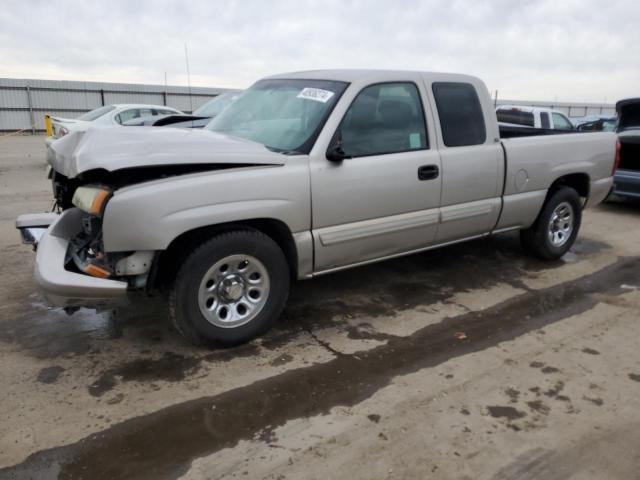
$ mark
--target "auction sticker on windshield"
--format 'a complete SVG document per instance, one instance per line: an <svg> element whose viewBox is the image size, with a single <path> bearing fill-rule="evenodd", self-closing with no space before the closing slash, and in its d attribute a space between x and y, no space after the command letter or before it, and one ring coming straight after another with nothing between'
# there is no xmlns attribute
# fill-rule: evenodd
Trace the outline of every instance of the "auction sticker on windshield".
<svg viewBox="0 0 640 480"><path fill-rule="evenodd" d="M306 87L297 95L297 98L307 99L325 103L333 97L334 92L316 88Z"/></svg>

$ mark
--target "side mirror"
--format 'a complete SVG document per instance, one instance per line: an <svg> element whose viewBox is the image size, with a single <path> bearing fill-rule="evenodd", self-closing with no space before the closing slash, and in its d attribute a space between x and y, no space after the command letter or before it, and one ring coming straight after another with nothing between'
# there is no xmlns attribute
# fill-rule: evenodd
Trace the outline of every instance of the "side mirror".
<svg viewBox="0 0 640 480"><path fill-rule="evenodd" d="M327 159L333 162L341 162L345 159L349 158L344 151L340 145L332 145L328 150L326 154Z"/></svg>

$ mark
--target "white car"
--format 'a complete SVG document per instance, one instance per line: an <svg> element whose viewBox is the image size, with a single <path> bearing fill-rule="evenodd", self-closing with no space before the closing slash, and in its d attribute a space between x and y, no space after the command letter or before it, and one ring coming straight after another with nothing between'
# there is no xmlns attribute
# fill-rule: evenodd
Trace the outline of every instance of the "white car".
<svg viewBox="0 0 640 480"><path fill-rule="evenodd" d="M547 108L539 107L508 105L501 105L496 108L496 113L499 123L510 126L557 130L573 130L574 127L571 121L561 112Z"/></svg>
<svg viewBox="0 0 640 480"><path fill-rule="evenodd" d="M164 115L184 114L180 111L171 107L145 104L114 104L100 107L84 114L77 118L73 119L54 117L50 117L52 126L52 135L46 138L47 145L73 131L84 131L91 126L107 126L122 125L123 123L136 118Z"/></svg>

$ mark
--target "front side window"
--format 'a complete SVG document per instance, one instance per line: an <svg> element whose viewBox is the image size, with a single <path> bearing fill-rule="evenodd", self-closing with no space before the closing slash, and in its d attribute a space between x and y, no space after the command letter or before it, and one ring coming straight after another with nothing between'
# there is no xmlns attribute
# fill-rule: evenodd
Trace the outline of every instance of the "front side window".
<svg viewBox="0 0 640 480"><path fill-rule="evenodd" d="M372 85L363 89L354 100L347 111L339 127L334 140L342 149L346 157L357 157L419 150L428 148L425 119L420 95L415 84L408 83L388 83Z"/></svg>
<svg viewBox="0 0 640 480"><path fill-rule="evenodd" d="M448 82L433 83L432 88L440 121L444 144L448 147L453 147L483 144L486 140L486 128L482 108L476 91L472 84Z"/></svg>
<svg viewBox="0 0 640 480"><path fill-rule="evenodd" d="M347 86L345 82L321 80L291 79L268 79L257 82L213 119L205 128L208 130L246 139L260 143L272 150L284 153L309 153L321 129L339 98Z"/></svg>
<svg viewBox="0 0 640 480"><path fill-rule="evenodd" d="M568 130L572 130L574 128L573 127L569 120L561 114L553 112L552 117L555 130L556 129Z"/></svg>

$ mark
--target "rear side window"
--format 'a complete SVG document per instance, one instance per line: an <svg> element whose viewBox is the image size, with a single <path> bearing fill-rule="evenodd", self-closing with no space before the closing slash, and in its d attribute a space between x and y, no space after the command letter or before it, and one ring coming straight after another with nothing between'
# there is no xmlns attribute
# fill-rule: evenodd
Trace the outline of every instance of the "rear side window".
<svg viewBox="0 0 640 480"><path fill-rule="evenodd" d="M520 125L530 127L534 127L534 117L533 113L511 108L505 109L501 108L496 111L498 122ZM548 114L541 114L546 115L547 127L544 127L544 120L541 116L543 128L549 128L549 121Z"/></svg>
<svg viewBox="0 0 640 480"><path fill-rule="evenodd" d="M465 146L483 144L486 139L486 130L483 113L477 93L474 87L470 84L465 83L439 82L432 85L440 122L444 144L449 147Z"/></svg>
<svg viewBox="0 0 640 480"><path fill-rule="evenodd" d="M549 115L547 112L541 112L540 117L541 115L541 128L545 128L546 129L550 128L550 124Z"/></svg>
<svg viewBox="0 0 640 480"><path fill-rule="evenodd" d="M140 110L138 109L130 109L120 112L115 118L117 123L122 124L126 122L135 118L139 118L141 116L140 114Z"/></svg>

